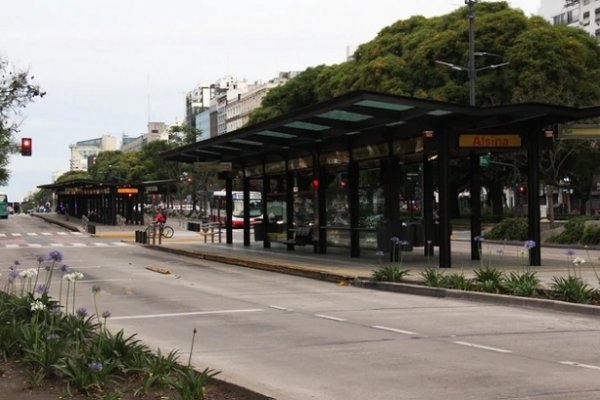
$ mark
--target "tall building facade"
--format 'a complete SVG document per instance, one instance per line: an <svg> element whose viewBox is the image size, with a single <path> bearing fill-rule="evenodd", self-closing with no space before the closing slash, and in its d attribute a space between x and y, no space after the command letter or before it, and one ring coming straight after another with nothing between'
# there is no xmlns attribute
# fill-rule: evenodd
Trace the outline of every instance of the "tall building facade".
<svg viewBox="0 0 600 400"><path fill-rule="evenodd" d="M81 141L75 143L69 146L71 151L70 166L70 171L88 171L88 160L103 151L112 151L117 150L117 141L115 137L109 134L105 134L99 138Z"/></svg>
<svg viewBox="0 0 600 400"><path fill-rule="evenodd" d="M567 25L580 28L584 30L594 37L600 42L600 0L542 0L539 11L539 15L543 17L554 25Z"/></svg>
<svg viewBox="0 0 600 400"><path fill-rule="evenodd" d="M122 139L121 151L126 152L139 151L147 143L157 140L168 140L168 130L166 124L163 122L149 122L147 127L148 131L136 137L130 137L124 133Z"/></svg>
<svg viewBox="0 0 600 400"><path fill-rule="evenodd" d="M262 100L269 90L285 83L290 79L298 74L298 72L281 72L278 77L265 82L259 81L252 83L229 76L225 76L209 86L199 86L186 96L187 123L201 131L198 141L224 134L240 128L248 122L250 113L261 104Z"/></svg>

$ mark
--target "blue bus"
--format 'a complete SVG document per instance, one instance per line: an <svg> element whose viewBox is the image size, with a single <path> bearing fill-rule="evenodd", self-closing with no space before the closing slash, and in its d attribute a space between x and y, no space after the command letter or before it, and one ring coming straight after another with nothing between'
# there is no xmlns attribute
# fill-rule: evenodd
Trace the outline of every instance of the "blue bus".
<svg viewBox="0 0 600 400"><path fill-rule="evenodd" d="M5 193L0 193L0 218L3 219L7 219L9 214L8 205L8 197Z"/></svg>

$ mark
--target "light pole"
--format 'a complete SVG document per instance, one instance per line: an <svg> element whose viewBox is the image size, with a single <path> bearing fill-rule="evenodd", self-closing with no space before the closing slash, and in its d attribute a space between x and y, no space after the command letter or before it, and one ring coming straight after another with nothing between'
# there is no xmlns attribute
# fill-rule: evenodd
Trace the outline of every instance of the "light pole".
<svg viewBox="0 0 600 400"><path fill-rule="evenodd" d="M501 57L500 55L488 52L476 52L474 48L475 46L475 8L476 0L465 0L465 3L468 7L469 28L468 47L468 63L467 67L462 66L439 60L435 60L436 63L449 67L452 69L460 71L465 71L468 73L469 85L469 105L474 106L476 105L476 97L475 93L476 83L476 77L478 72L489 69L495 69L509 64L508 62L504 62L496 64L491 64L480 68L476 68L475 63L475 56L486 56Z"/></svg>

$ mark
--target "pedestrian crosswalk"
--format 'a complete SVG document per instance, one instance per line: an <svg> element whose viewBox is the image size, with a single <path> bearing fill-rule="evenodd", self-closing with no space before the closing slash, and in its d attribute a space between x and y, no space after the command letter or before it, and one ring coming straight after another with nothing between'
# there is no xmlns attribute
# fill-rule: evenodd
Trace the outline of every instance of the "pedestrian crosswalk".
<svg viewBox="0 0 600 400"><path fill-rule="evenodd" d="M0 233L0 238L20 237L27 236L31 237L40 236L80 236L84 235L80 232L70 232L58 231L56 232L42 232L14 233L16 232L10 233Z"/></svg>
<svg viewBox="0 0 600 400"><path fill-rule="evenodd" d="M2 244L0 241L0 248L12 249L19 248L66 248L70 247L83 248L99 248L116 247L120 247L131 246L131 244L124 242L93 242L87 243L83 242L63 243L49 243L45 244L37 243L10 243Z"/></svg>

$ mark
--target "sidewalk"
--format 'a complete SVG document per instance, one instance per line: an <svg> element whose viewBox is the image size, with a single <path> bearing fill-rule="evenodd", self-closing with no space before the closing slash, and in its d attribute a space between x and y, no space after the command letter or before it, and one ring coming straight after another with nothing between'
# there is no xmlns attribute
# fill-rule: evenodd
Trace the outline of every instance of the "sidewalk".
<svg viewBox="0 0 600 400"><path fill-rule="evenodd" d="M370 280L373 271L383 265L387 265L388 260L376 255L375 250L363 250L360 258L351 258L347 249L335 248L328 248L328 255L314 254L312 246L296 246L295 251L288 251L283 244L273 243L271 249L264 249L261 242L252 241L250 246L242 246L241 231L234 231L234 244L225 244L225 231L222 236L223 243L204 243L205 237L200 233L187 231L185 221L170 220L168 224L176 230L172 239L163 239L161 245L143 245L147 248L236 265L342 283L347 283ZM483 262L470 260L470 242L463 240L452 240L452 258L453 268L443 270L445 274L462 273L469 277L473 276L473 270L489 265L506 273L524 271L524 259L522 253L522 244L506 245L495 243L485 243L483 249ZM546 246L542 248L542 266L528 268L536 273L545 287L556 276L567 276L574 271L566 256L564 248ZM410 270L407 280L415 282L421 281L420 273L429 267L437 267L438 261L437 256L427 257L423 256L423 248L416 248L411 252L405 252L402 256L402 266ZM114 226L96 224L96 233L90 236L118 238L135 244L135 230L143 230L145 226L136 225ZM600 251L577 249L578 256L589 259L577 272L591 287L598 287L599 283L591 261L595 260L597 265ZM42 213L35 216L75 231L83 231L82 220L53 213ZM600 274L600 266L595 267ZM456 235L461 238L469 235ZM503 252L498 254L501 247Z"/></svg>

